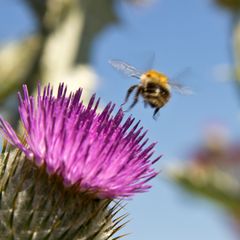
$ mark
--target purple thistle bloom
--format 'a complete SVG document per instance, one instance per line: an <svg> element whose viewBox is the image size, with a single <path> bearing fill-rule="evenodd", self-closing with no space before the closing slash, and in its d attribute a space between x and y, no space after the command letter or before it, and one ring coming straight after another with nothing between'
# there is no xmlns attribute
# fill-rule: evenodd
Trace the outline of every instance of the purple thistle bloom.
<svg viewBox="0 0 240 240"><path fill-rule="evenodd" d="M34 160L38 166L45 166L49 175L57 174L62 177L66 186L77 186L80 191L85 191L94 192L100 197L118 198L131 196L137 192L143 192L152 187L146 183L157 175L152 166L160 157L152 161L150 159L153 153L154 143L150 145L146 146L148 140L142 141L146 134L139 126L139 121L134 125L134 118L130 117L125 121L123 121L124 114L121 108L114 117L111 115L114 109L114 105L110 102L100 114L96 113L100 98L96 102L94 94L86 108L81 101L82 89L80 89L66 97L67 87L60 83L59 87L57 97L53 97L53 90L49 85L45 87L42 96L38 85L38 95L36 99L32 96L29 96L26 85L23 86L23 96L18 92L19 102L19 111L22 122L26 131L26 146L21 142L12 128L7 122L0 117L0 130L4 137L11 143L23 151L27 157Z"/></svg>

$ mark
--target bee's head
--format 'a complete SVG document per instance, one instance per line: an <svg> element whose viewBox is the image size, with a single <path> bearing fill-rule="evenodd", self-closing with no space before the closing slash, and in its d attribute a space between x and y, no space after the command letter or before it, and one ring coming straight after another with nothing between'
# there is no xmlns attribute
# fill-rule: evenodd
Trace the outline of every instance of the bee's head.
<svg viewBox="0 0 240 240"><path fill-rule="evenodd" d="M168 77L162 73L158 72L154 70L150 70L146 72L143 76L144 79L145 77L145 81L150 81L162 84L167 84L168 82Z"/></svg>

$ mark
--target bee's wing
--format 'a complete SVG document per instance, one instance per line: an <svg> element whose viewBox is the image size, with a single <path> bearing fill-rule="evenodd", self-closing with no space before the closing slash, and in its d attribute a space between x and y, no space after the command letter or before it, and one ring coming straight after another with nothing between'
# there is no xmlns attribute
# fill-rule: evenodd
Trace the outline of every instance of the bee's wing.
<svg viewBox="0 0 240 240"><path fill-rule="evenodd" d="M109 60L109 62L114 68L130 77L140 78L143 73L143 72L140 71L134 67L127 63L120 60Z"/></svg>
<svg viewBox="0 0 240 240"><path fill-rule="evenodd" d="M194 93L190 87L183 85L180 83L173 81L169 80L169 83L171 87L174 91L183 95L190 95L194 94Z"/></svg>
<svg viewBox="0 0 240 240"><path fill-rule="evenodd" d="M194 92L190 87L186 86L183 82L185 78L183 78L185 75L189 73L191 69L189 67L185 69L182 72L178 73L175 77L170 79L169 82L169 83L171 87L174 91L183 95L190 95L194 94ZM174 80L177 79L177 81Z"/></svg>

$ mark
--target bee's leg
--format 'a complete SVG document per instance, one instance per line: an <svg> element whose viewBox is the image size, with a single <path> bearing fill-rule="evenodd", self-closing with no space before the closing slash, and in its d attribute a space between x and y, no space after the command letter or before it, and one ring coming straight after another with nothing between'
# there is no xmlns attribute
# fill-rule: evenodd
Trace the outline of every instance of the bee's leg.
<svg viewBox="0 0 240 240"><path fill-rule="evenodd" d="M143 91L143 87L139 86L134 97L134 101L133 102L130 106L128 110L129 110L135 106L138 101L139 96Z"/></svg>
<svg viewBox="0 0 240 240"><path fill-rule="evenodd" d="M156 120L157 120L158 116L159 116L159 112L160 108L155 108L153 115L153 119Z"/></svg>
<svg viewBox="0 0 240 240"><path fill-rule="evenodd" d="M129 98L129 97L135 88L139 86L138 85L134 85L130 87L127 92L124 103L121 104L121 106L125 105L127 102Z"/></svg>

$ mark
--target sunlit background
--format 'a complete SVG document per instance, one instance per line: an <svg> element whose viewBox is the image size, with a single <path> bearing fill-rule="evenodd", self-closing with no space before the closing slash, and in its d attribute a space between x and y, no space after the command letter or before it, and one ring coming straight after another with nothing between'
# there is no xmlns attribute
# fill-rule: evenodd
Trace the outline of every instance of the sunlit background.
<svg viewBox="0 0 240 240"><path fill-rule="evenodd" d="M169 178L167 173L170 166L183 165L188 161L195 148L202 144L212 126L224 129L227 133L230 142L236 142L240 134L239 129L240 114L239 109L239 94L232 72L234 58L232 46L233 14L225 9L221 8L212 0L191 1L166 0L144 1L126 1L116 0L111 8L114 16L112 21L93 36L89 53L89 57L81 61L91 69L91 83L86 75L71 74L61 75L60 80L66 76L66 82L70 85L84 86L87 94L95 92L102 98L102 104L112 101L120 106L129 87L137 82L137 80L126 77L113 69L108 63L109 59L120 59L126 61L139 68L144 70L148 68L153 54L155 58L152 67L183 83L192 88L195 94L190 96L183 96L173 93L171 100L161 111L157 122L152 117L153 109L145 108L141 100L136 107L127 114L133 114L136 118L141 120L143 126L148 129L151 141L158 141L157 154L164 154L156 168L160 173L159 177L152 181L153 186L148 193L138 195L131 199L126 207L131 221L126 226L122 232L131 234L124 238L129 240L164 239L172 240L179 239L190 239L199 240L206 239L229 240L239 237L231 218L223 209L202 198L198 198L184 191ZM24 0L11 0L9 1L0 1L0 39L2 47L7 43L26 38L37 30L37 21ZM9 105L1 97L1 111L6 112ZM100 15L96 14L96 19L90 7L88 14L92 14L92 21L101 22ZM62 47L68 47L72 42L62 42ZM47 74L47 78L59 75ZM7 83L1 80L1 86ZM55 62L51 62L53 70Z"/></svg>

